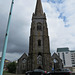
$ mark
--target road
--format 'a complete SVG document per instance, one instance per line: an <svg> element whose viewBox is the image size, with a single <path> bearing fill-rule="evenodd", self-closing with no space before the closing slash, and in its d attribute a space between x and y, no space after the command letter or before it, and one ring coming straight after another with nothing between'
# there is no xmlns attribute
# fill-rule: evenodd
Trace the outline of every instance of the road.
<svg viewBox="0 0 75 75"><path fill-rule="evenodd" d="M75 73L72 73L72 75L75 75Z"/></svg>

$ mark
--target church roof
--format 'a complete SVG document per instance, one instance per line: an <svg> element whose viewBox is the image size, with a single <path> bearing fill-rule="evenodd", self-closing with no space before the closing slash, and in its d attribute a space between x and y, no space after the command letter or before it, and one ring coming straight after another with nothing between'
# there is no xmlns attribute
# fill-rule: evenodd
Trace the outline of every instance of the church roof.
<svg viewBox="0 0 75 75"><path fill-rule="evenodd" d="M27 58L27 54L25 52L18 60L22 59L23 58Z"/></svg>
<svg viewBox="0 0 75 75"><path fill-rule="evenodd" d="M43 13L43 10L41 0L37 0L36 9L35 10L35 14L36 16L40 16L41 15L42 17Z"/></svg>
<svg viewBox="0 0 75 75"><path fill-rule="evenodd" d="M52 58L55 58L60 60L61 62L62 60L55 52L52 56Z"/></svg>

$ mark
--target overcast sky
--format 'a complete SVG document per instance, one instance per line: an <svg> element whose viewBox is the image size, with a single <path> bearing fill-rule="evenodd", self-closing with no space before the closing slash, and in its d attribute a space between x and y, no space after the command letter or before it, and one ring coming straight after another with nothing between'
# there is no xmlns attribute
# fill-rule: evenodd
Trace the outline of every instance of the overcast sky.
<svg viewBox="0 0 75 75"><path fill-rule="evenodd" d="M75 50L75 0L42 0L42 4L44 12L46 13L48 28L49 35L50 41L50 49L51 53L56 52L57 48L67 47L71 50ZM30 31L32 15L35 10L36 2L36 0L13 0L15 1L14 4L11 20L10 27L9 37L7 50L6 57L7 59L12 60L17 60L24 52L28 53L29 49L29 41ZM9 14L11 3L12 0L1 0L0 3L0 55L1 57L1 53L3 49L3 44L5 36L5 35L7 24Z"/></svg>

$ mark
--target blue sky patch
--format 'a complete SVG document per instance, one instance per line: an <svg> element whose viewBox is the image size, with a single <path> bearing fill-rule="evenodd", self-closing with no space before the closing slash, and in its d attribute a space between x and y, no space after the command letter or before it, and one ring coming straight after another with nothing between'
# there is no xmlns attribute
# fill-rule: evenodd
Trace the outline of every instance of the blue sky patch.
<svg viewBox="0 0 75 75"><path fill-rule="evenodd" d="M63 3L65 1L63 0L47 0L47 2L58 3Z"/></svg>
<svg viewBox="0 0 75 75"><path fill-rule="evenodd" d="M63 13L60 13L59 17L57 17L63 19L64 22L66 22L66 16L63 16Z"/></svg>
<svg viewBox="0 0 75 75"><path fill-rule="evenodd" d="M65 27L69 27L71 25L67 24L69 25L65 25Z"/></svg>
<svg viewBox="0 0 75 75"><path fill-rule="evenodd" d="M60 12L60 10L57 6L57 11Z"/></svg>

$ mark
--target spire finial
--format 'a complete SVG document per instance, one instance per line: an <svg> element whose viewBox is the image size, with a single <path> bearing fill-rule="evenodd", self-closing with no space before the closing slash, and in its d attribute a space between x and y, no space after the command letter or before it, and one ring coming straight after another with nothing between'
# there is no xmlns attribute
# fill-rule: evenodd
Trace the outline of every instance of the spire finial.
<svg viewBox="0 0 75 75"><path fill-rule="evenodd" d="M44 15L43 14L43 10L41 0L37 0L36 8L35 11L35 15L40 16Z"/></svg>

